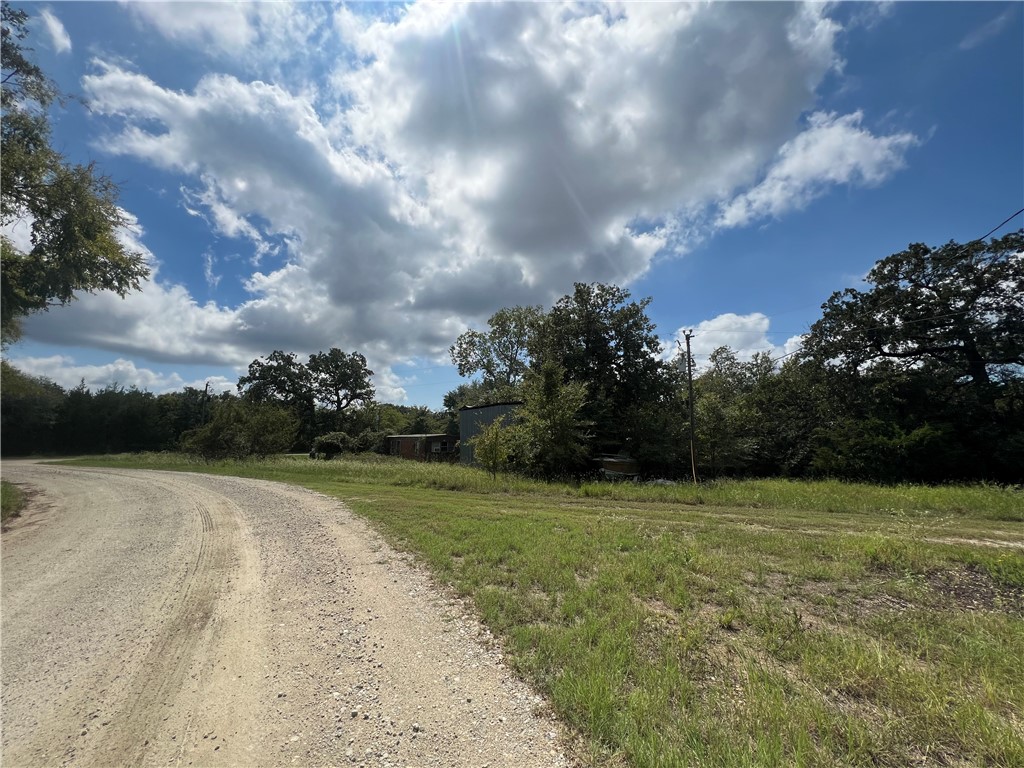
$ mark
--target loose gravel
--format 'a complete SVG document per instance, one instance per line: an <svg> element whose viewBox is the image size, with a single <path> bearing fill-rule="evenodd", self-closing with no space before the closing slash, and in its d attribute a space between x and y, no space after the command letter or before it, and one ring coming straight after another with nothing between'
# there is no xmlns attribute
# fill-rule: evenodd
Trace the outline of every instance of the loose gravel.
<svg viewBox="0 0 1024 768"><path fill-rule="evenodd" d="M11 766L195 765L200 766L339 765L390 766L572 766L568 735L540 698L506 668L497 642L462 603L437 586L407 555L399 553L336 499L277 483L179 473L73 468L4 461L3 477L38 491L31 506L2 537L2 763Z"/></svg>

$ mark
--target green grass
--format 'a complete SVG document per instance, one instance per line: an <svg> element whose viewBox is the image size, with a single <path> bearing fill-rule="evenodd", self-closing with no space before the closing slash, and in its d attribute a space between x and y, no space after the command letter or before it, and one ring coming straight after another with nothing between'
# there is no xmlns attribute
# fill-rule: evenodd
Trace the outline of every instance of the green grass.
<svg viewBox="0 0 1024 768"><path fill-rule="evenodd" d="M95 466L109 465L182 470L281 478L293 482L314 482L323 477L342 482L485 493L538 494L547 497L693 505L787 509L832 513L866 513L896 517L948 516L1024 523L1024 487L1009 488L995 485L956 485L940 486L902 485L884 486L829 480L810 481L779 479L747 480L720 480L695 486L686 482L672 485L596 482L578 484L550 483L504 474L495 481L485 472L457 465L400 462L394 458L369 455L313 463L301 455L256 462L226 462L208 463L169 452L85 458L74 460Z"/></svg>
<svg viewBox="0 0 1024 768"><path fill-rule="evenodd" d="M27 501L25 493L17 486L12 483L5 481L0 481L0 525L6 526L9 520L15 517L19 516Z"/></svg>
<svg viewBox="0 0 1024 768"><path fill-rule="evenodd" d="M318 462L296 459L202 465L174 455L89 459L90 464L195 470L289 481L337 496L473 602L484 621L503 638L510 664L545 693L561 717L584 736L586 758L598 765L674 766L958 764L1004 766L1024 765L1024 541L1022 492L994 487L878 487L830 482L740 481L701 486L549 485L450 466L365 458Z"/></svg>

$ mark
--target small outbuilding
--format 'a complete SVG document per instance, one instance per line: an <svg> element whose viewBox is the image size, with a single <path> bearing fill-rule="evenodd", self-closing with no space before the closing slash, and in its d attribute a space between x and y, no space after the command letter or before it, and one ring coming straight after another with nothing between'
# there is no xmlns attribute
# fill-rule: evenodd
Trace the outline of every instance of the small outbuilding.
<svg viewBox="0 0 1024 768"><path fill-rule="evenodd" d="M491 424L499 419L506 424L510 424L515 411L519 406L523 405L522 401L511 401L478 406L466 406L460 409L460 461L464 464L474 464L473 446L469 442Z"/></svg>
<svg viewBox="0 0 1024 768"><path fill-rule="evenodd" d="M388 454L407 459L423 461L449 460L456 449L456 440L447 434L403 434L387 436L388 448Z"/></svg>
<svg viewBox="0 0 1024 768"><path fill-rule="evenodd" d="M605 454L594 460L600 469L602 476L609 479L634 479L638 477L640 472L639 464L636 460L621 454Z"/></svg>

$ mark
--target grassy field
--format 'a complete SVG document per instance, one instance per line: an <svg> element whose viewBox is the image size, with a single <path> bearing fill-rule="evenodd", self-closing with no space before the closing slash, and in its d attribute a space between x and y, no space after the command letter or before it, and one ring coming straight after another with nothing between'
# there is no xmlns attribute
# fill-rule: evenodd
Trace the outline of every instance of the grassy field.
<svg viewBox="0 0 1024 768"><path fill-rule="evenodd" d="M5 481L0 481L0 525L5 527L10 519L19 515L26 503L26 495L22 490L12 483Z"/></svg>
<svg viewBox="0 0 1024 768"><path fill-rule="evenodd" d="M548 485L466 469L377 458L311 462L307 458L203 465L172 455L96 458L87 463L214 472L287 481L339 497L474 603L482 618L503 639L510 662L548 696L557 712L583 736L582 753L593 764L610 766L879 765L1024 766L1024 491L991 487L879 487L828 482L738 481L702 486Z"/></svg>

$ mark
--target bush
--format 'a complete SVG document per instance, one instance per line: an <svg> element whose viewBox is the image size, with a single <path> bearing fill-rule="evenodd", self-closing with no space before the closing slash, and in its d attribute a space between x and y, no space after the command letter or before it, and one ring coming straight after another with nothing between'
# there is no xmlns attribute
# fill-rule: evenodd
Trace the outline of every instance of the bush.
<svg viewBox="0 0 1024 768"><path fill-rule="evenodd" d="M357 441L344 432L331 432L314 439L310 453L310 457L316 459L331 459L342 453L357 451Z"/></svg>
<svg viewBox="0 0 1024 768"><path fill-rule="evenodd" d="M502 471L507 468L510 456L518 439L517 427L503 425L501 419L497 419L482 429L480 433L468 442L474 449L474 461L490 473L495 479L498 471Z"/></svg>
<svg viewBox="0 0 1024 768"><path fill-rule="evenodd" d="M228 458L265 457L272 454L284 452L292 445L299 427L299 421L290 410L271 404L253 404L235 400L215 402L210 421L206 425L186 432L181 436L180 445L182 451L209 460Z"/></svg>
<svg viewBox="0 0 1024 768"><path fill-rule="evenodd" d="M344 432L332 432L315 438L309 454L310 458L329 460L340 454L347 453L385 452L386 432L369 429L365 429L358 436L354 437Z"/></svg>
<svg viewBox="0 0 1024 768"><path fill-rule="evenodd" d="M375 430L369 428L362 431L356 439L357 451L363 452L386 453L387 447L387 443L386 439L388 432Z"/></svg>

